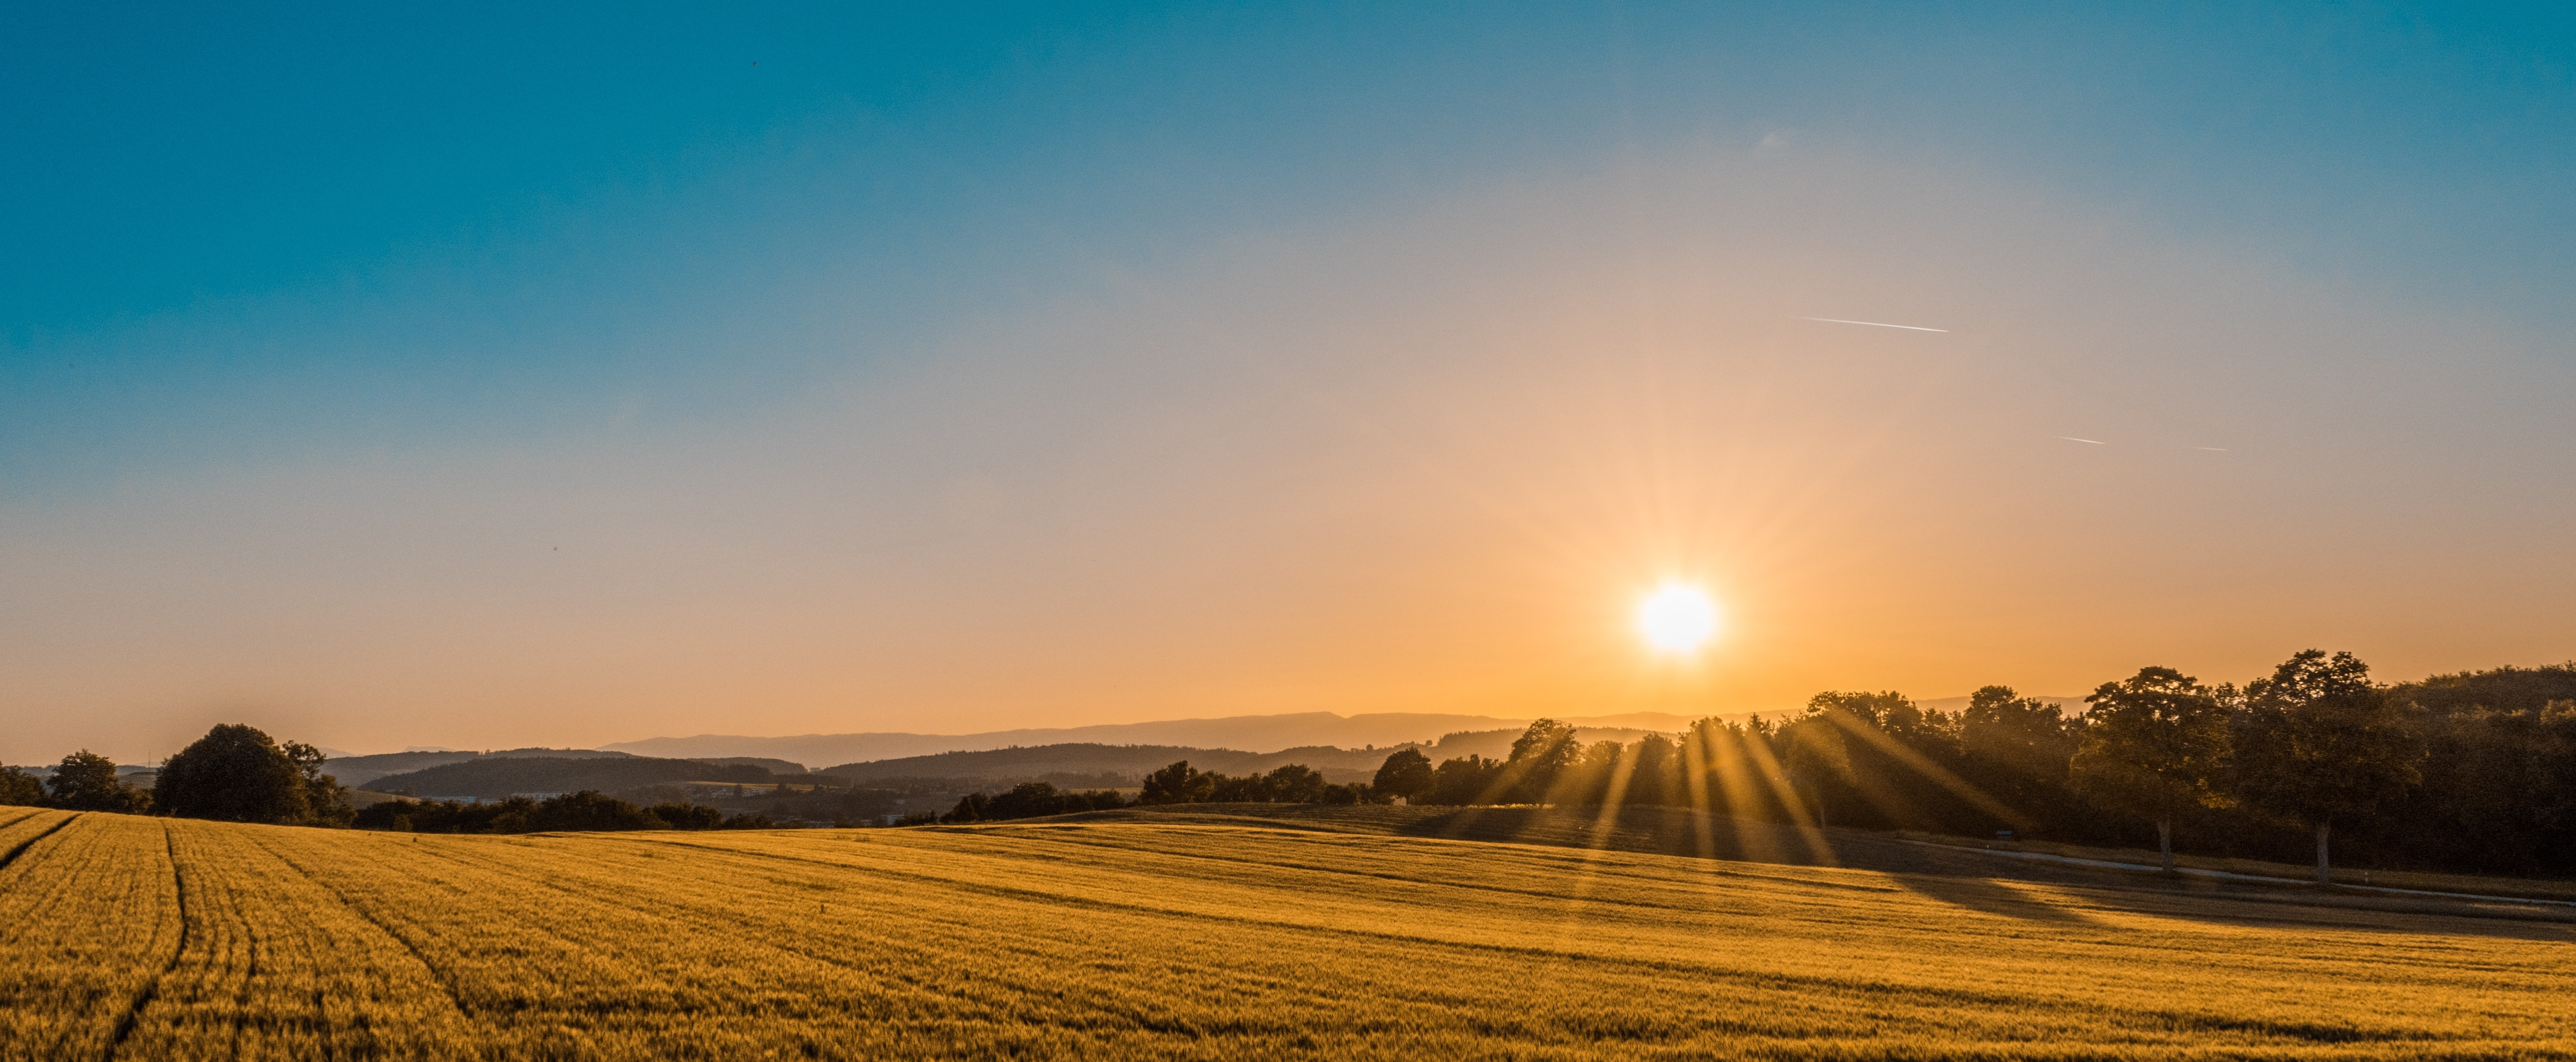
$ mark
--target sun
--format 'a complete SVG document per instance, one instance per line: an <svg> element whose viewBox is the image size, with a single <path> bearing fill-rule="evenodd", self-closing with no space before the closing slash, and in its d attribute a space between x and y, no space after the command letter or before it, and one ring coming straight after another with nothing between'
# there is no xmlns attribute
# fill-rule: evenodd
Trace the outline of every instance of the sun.
<svg viewBox="0 0 2576 1062"><path fill-rule="evenodd" d="M1652 646L1667 653L1682 654L1693 652L1715 634L1718 621L1716 607L1706 593L1699 588L1679 583L1668 583L1642 597L1636 611L1636 620L1639 631Z"/></svg>

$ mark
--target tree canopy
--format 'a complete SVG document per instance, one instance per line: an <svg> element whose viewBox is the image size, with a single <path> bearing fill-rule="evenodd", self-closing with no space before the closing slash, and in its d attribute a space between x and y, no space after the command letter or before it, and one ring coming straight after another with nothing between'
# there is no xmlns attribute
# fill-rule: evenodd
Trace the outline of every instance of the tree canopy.
<svg viewBox="0 0 2576 1062"><path fill-rule="evenodd" d="M2149 665L2126 680L2104 684L2085 699L2092 705L2087 733L2069 765L2076 788L2102 804L2150 819L2157 825L2165 870L2173 869L2171 834L2173 817L2186 806L2216 807L2228 801L2223 788L2228 766L2228 712L2214 690L2173 669Z"/></svg>
<svg viewBox="0 0 2576 1062"><path fill-rule="evenodd" d="M1392 798L1416 799L1430 791L1434 778L1434 767L1430 759L1417 748L1405 748L1389 755L1375 773L1371 786L1377 793Z"/></svg>
<svg viewBox="0 0 2576 1062"><path fill-rule="evenodd" d="M141 813L151 806L151 795L122 781L112 760L84 749L65 756L47 781L48 806L70 810Z"/></svg>
<svg viewBox="0 0 2576 1062"><path fill-rule="evenodd" d="M2328 841L2334 822L2369 814L2420 782L2421 747L2383 691L2370 682L2366 665L2346 651L2331 656L2313 648L2294 655L2267 678L2249 683L2234 735L2242 795L2257 806L2312 824L2316 832L2318 881L2329 881Z"/></svg>
<svg viewBox="0 0 2576 1062"><path fill-rule="evenodd" d="M173 757L162 767L153 792L153 802L163 813L183 817L279 824L346 824L353 814L342 787L322 769L325 757L312 746L297 742L277 743L266 733L244 724L221 724Z"/></svg>
<svg viewBox="0 0 2576 1062"><path fill-rule="evenodd" d="M37 777L22 769L14 766L0 766L0 806L20 806L41 804L45 799L45 791L42 783Z"/></svg>

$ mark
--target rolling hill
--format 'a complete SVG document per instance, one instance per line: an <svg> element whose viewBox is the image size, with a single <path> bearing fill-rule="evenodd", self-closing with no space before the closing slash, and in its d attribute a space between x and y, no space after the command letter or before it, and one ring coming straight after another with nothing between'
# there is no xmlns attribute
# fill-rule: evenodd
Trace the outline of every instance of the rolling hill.
<svg viewBox="0 0 2576 1062"><path fill-rule="evenodd" d="M1435 761L1471 755L1502 759L1522 731L1516 728L1446 734L1436 744L1365 748L1311 746L1261 752L1165 745L1110 745L1094 743L1065 743L989 750L953 752L847 764L823 769L817 773L858 782L903 778L954 779L994 786L1039 779L1074 786L1133 786L1147 773L1181 760L1196 768L1233 775L1266 772L1291 763L1314 768L1336 783L1368 782L1390 754L1401 748L1418 748ZM1633 741L1646 730L1586 727L1576 730L1579 741Z"/></svg>
<svg viewBox="0 0 2576 1062"><path fill-rule="evenodd" d="M651 785L698 781L759 784L772 781L772 772L756 764L721 765L691 760L670 760L630 756L577 758L496 756L452 763L375 778L366 785L367 790L440 799L496 799L520 794L561 793L588 789L615 792Z"/></svg>
<svg viewBox="0 0 2576 1062"><path fill-rule="evenodd" d="M485 836L381 834L0 808L0 1058L1142 1058L1845 1058L2566 1058L2576 1025L2562 993L2576 966L2565 914L2312 905L2287 892L2188 887L2073 868L2012 878L1957 852L1899 870L1667 855L1651 838L1729 825L1521 810L1478 827L1555 844L1451 839L1436 809L1376 808L1272 820L1200 808L988 826L889 830ZM1812 862L1866 863L1899 846L1833 833ZM1745 850L1791 842L1757 828L1729 842ZM1587 848L1586 837L1649 841Z"/></svg>
<svg viewBox="0 0 2576 1062"><path fill-rule="evenodd" d="M604 749L669 758L768 756L809 764L868 762L954 752L1065 744L1156 745L1263 752L1302 747L1384 747L1436 741L1444 734L1466 731L1521 730L1530 719L1435 713L1382 713L1341 716L1327 711L944 735L908 733L819 734L784 737L709 735L657 738L605 745ZM1580 727L1636 733L1648 730L1679 731L1696 718L1658 713L1569 718Z"/></svg>
<svg viewBox="0 0 2576 1062"><path fill-rule="evenodd" d="M1073 784L1132 786L1145 774L1184 759L1200 769L1235 775L1264 772L1292 762L1316 769L1333 782L1369 781L1391 751L1320 747L1264 753L1157 745L1108 745L1077 743L969 752L955 752L842 765L821 770L819 774L863 783L898 778L961 779L990 785L1051 778L1081 778Z"/></svg>

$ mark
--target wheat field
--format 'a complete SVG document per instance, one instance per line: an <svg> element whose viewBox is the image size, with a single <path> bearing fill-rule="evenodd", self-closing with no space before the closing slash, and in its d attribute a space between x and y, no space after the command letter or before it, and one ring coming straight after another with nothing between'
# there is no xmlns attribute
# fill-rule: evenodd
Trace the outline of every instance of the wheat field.
<svg viewBox="0 0 2576 1062"><path fill-rule="evenodd" d="M0 809L0 1036L9 1059L408 1058L1768 1058L2569 1057L2576 930L2564 922L2359 909L2132 886L1916 874L1306 828L1254 819L1133 816L957 828L494 836L416 836Z"/></svg>

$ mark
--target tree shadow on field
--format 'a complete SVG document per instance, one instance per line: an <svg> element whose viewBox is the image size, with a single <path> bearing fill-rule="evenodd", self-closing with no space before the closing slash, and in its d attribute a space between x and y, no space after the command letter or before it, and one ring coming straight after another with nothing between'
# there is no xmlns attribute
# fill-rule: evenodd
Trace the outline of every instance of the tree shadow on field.
<svg viewBox="0 0 2576 1062"><path fill-rule="evenodd" d="M1767 820L1708 815L1683 808L1637 805L1616 809L1521 806L1356 806L1264 804L1183 804L1080 813L1043 821L1054 823L1180 821L1468 841L1515 843L1792 866L1830 867L1886 873L1889 884L1953 906L2029 922L2071 926L2107 924L2095 916L2048 901L2048 887L2081 889L2092 904L2129 913L2230 926L2302 926L2576 942L2576 909L2415 896L2321 893L2309 887L2256 884L2020 859L1957 845L1919 843L1892 834L1844 828L1817 830Z"/></svg>
<svg viewBox="0 0 2576 1062"><path fill-rule="evenodd" d="M2068 909L1995 879L1987 878L1914 875L1890 875L1891 881L1919 895L1955 906L1997 916L2065 925L2101 925L2099 920L2082 912Z"/></svg>

